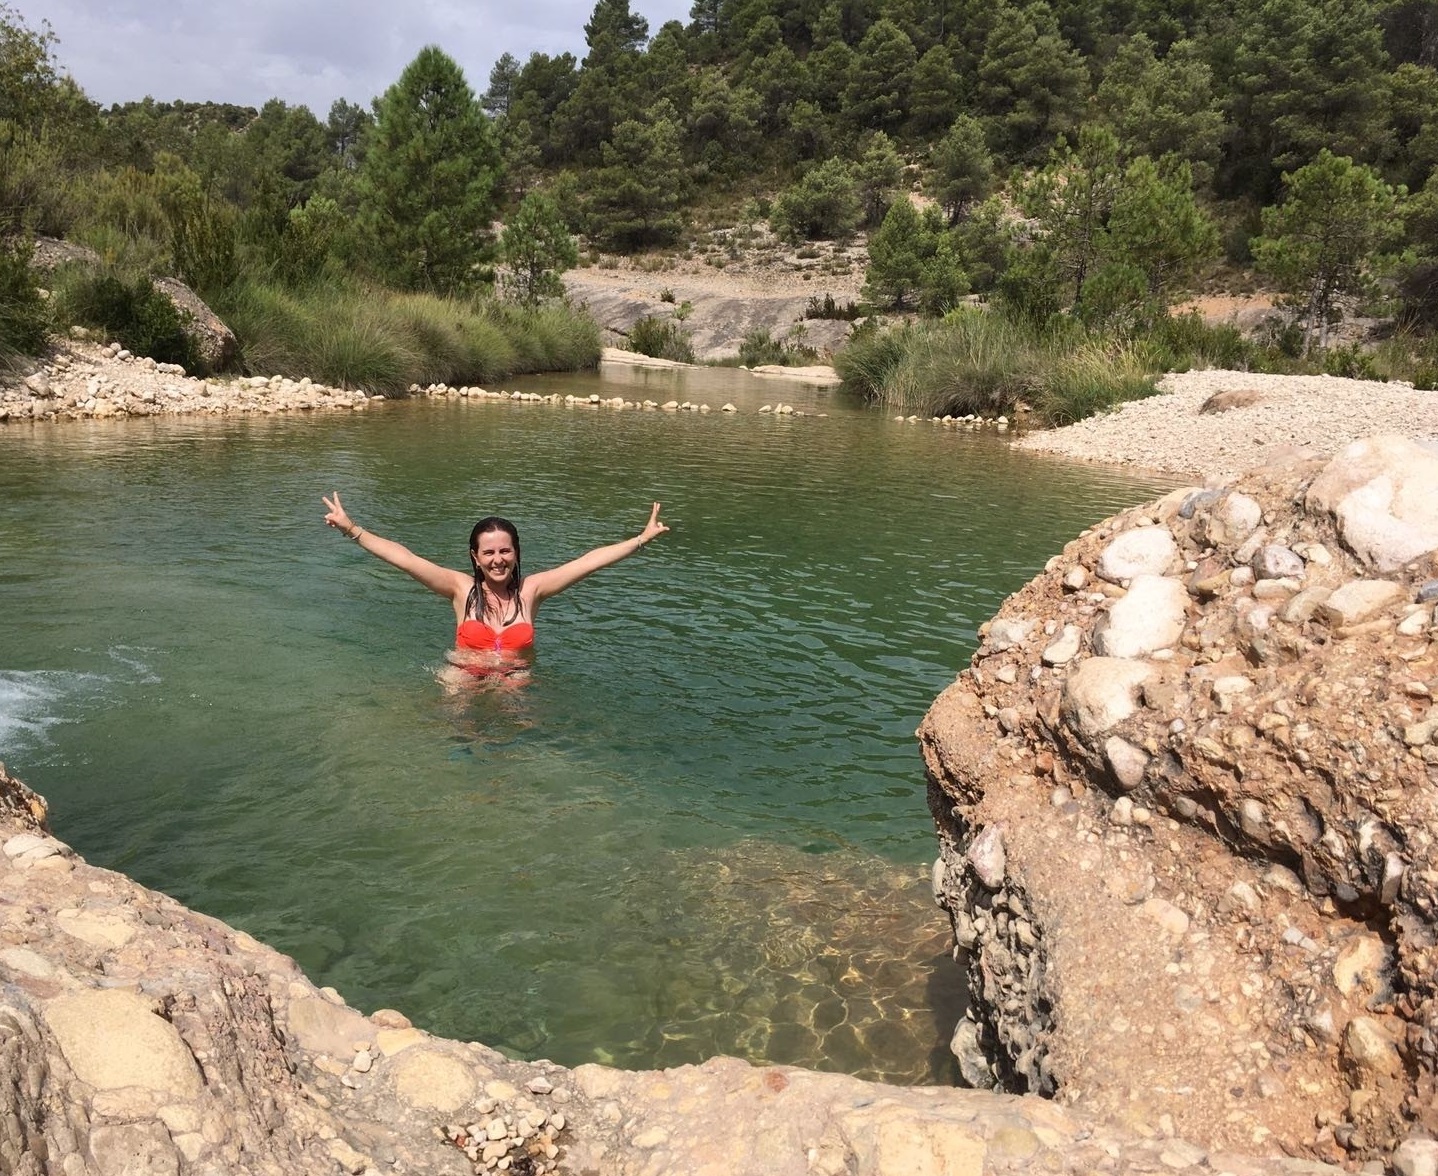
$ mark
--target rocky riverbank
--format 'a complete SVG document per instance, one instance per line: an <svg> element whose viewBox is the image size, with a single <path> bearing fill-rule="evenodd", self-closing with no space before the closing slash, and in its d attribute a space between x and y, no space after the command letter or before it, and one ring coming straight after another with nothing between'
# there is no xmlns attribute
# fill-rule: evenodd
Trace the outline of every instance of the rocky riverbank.
<svg viewBox="0 0 1438 1176"><path fill-rule="evenodd" d="M953 1045L969 1082L1038 1092L1135 1126L1167 1124L1204 1145L1284 1152L1334 1163L1382 1162L1397 1154L1400 1173L1433 1172L1438 1155L1436 960L1438 956L1438 708L1438 452L1398 437L1355 442L1330 459L1293 455L1238 478L1180 491L1099 524L1068 545L986 625L972 666L935 702L920 731L942 851L934 882L968 963L975 1005Z"/></svg>

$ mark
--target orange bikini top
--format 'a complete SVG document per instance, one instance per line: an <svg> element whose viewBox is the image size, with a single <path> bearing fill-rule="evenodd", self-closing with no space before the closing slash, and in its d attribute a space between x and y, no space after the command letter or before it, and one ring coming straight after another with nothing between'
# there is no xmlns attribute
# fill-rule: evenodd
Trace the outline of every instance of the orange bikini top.
<svg viewBox="0 0 1438 1176"><path fill-rule="evenodd" d="M534 640L534 629L531 623L522 620L496 631L483 621L467 618L458 627L456 635L456 646L460 648L492 652L517 651L530 647Z"/></svg>

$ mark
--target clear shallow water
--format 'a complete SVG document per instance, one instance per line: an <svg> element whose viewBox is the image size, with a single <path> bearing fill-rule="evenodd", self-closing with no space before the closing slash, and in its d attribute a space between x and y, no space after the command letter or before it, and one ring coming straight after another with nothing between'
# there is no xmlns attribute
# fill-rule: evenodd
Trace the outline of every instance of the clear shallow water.
<svg viewBox="0 0 1438 1176"><path fill-rule="evenodd" d="M1012 453L999 442L885 419L824 392L725 372L635 372L523 380L525 390L736 402L740 415L618 413L525 404L414 402L350 416L86 423L0 433L0 759L51 800L57 832L86 855L270 941L359 1007L400 1006L428 1029L570 1064L670 1065L722 1052L909 1081L949 1078L943 1044L964 999L926 883L933 842L913 732L929 702L970 656L976 627L1078 529L1155 491L1158 485ZM673 533L543 608L534 676L524 688L446 696L433 677L454 628L448 605L322 526L320 494L337 487L362 525L458 568L473 518L499 512L520 524L526 568L546 567L637 531L657 498ZM781 399L829 418L759 416L754 409Z"/></svg>

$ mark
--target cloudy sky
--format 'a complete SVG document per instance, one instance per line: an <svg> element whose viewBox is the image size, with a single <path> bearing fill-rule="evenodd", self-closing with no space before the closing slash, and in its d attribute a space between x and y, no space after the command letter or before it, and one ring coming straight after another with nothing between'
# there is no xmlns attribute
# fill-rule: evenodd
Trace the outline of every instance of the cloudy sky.
<svg viewBox="0 0 1438 1176"><path fill-rule="evenodd" d="M388 87L425 44L437 44L459 62L476 93L484 91L492 64L506 50L523 62L532 51L584 54L583 27L594 7L591 0L302 0L9 0L32 30L47 20L60 40L55 57L92 98L104 105L143 98L226 101L259 107L270 96L308 106L323 120L332 101L341 97L365 105ZM648 19L652 35L667 19L687 20L692 0L631 0L631 8Z"/></svg>

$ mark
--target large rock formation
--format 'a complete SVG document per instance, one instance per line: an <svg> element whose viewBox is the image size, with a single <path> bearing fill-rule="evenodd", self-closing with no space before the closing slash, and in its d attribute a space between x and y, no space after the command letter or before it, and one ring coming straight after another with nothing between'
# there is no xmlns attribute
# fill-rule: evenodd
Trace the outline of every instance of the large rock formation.
<svg viewBox="0 0 1438 1176"><path fill-rule="evenodd" d="M1400 1171L1433 1171L1438 1149L1435 903L1438 899L1438 626L1438 453L1398 437L1356 442L1329 460L1298 453L1226 485L1186 489L1102 523L1071 543L985 627L973 665L935 702L920 731L942 851L933 882L967 959L976 1006L952 1042L965 1078L976 1086L1036 1091L1138 1126L1166 1123L1206 1146L1277 1150L1334 1162L1399 1154Z"/></svg>

